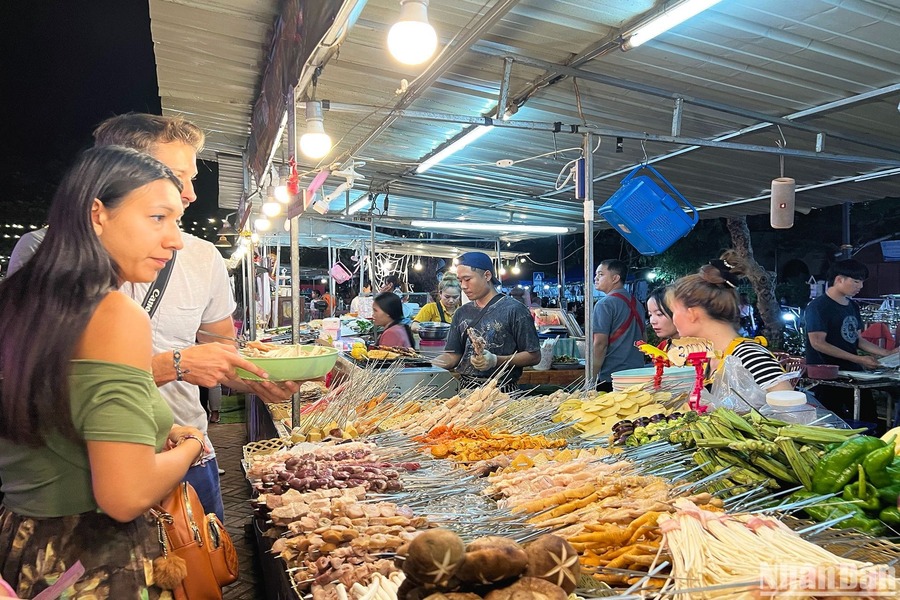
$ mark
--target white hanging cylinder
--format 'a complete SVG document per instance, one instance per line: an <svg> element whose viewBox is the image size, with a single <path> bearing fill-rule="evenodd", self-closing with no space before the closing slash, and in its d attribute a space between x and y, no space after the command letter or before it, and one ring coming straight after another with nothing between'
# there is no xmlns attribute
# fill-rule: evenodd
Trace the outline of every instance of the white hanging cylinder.
<svg viewBox="0 0 900 600"><path fill-rule="evenodd" d="M795 179L786 177L780 177L772 180L771 189L770 224L773 229L787 229L792 227L794 223L795 199Z"/></svg>

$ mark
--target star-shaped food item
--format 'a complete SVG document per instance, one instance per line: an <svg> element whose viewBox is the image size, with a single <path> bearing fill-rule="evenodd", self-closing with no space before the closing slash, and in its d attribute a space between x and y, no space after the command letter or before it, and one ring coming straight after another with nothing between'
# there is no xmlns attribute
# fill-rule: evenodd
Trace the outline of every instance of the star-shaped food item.
<svg viewBox="0 0 900 600"><path fill-rule="evenodd" d="M528 566L525 573L527 576L534 577L553 583L564 589L569 594L576 588L580 573L580 566L576 550L564 539L556 535L548 534L538 538L524 548L528 558Z"/></svg>

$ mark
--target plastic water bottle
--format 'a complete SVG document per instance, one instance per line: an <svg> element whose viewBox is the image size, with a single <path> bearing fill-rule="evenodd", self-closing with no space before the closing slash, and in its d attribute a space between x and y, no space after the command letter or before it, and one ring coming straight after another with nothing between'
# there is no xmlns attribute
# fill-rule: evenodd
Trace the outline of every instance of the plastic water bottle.
<svg viewBox="0 0 900 600"><path fill-rule="evenodd" d="M762 415L790 423L808 424L816 420L816 411L815 407L807 403L806 395L802 392L796 391L774 391L766 393L766 405L759 410Z"/></svg>

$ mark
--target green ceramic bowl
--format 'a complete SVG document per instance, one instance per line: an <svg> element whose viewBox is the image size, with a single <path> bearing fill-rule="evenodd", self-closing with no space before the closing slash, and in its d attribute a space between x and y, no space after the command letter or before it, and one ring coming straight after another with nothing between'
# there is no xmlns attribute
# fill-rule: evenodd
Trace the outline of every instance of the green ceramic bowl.
<svg viewBox="0 0 900 600"><path fill-rule="evenodd" d="M319 346L300 345L301 351L316 348L327 352L313 356L288 357L282 358L254 357L244 357L250 362L265 370L269 375L269 381L295 381L319 378L327 374L334 366L337 360L338 349ZM237 374L243 379L255 381L263 381L259 377L242 369L236 368Z"/></svg>

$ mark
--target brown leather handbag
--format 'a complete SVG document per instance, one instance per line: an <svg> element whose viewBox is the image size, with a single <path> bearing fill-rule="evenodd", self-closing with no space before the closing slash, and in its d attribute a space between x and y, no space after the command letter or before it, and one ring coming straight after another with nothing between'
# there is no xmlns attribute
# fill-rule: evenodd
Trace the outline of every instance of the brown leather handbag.
<svg viewBox="0 0 900 600"><path fill-rule="evenodd" d="M193 487L188 482L182 482L156 507L150 511L156 521L162 555L154 561L154 576L157 585L165 589L171 589L176 600L222 600L222 588L238 579L238 559L232 540L219 519L214 513L205 514L201 503Z"/></svg>

